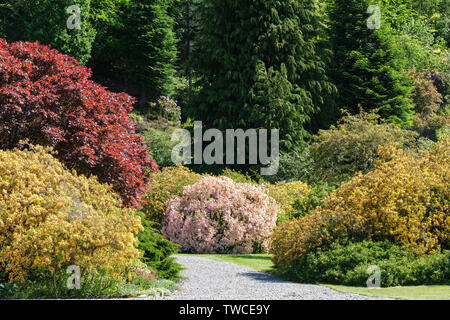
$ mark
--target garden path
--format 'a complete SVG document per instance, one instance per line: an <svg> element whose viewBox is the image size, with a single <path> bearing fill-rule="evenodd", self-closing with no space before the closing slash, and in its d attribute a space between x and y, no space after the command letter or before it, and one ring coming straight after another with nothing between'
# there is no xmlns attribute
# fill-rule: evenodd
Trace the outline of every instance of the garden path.
<svg viewBox="0 0 450 320"><path fill-rule="evenodd" d="M346 294L338 292L323 286L306 284L298 284L281 280L263 272L257 271L248 267L237 265L232 263L217 261L205 258L193 256L177 256L177 261L186 268L181 274L186 279L181 281L179 289L170 296L166 297L152 298L153 299L182 300L368 300L377 298L368 297L354 294Z"/></svg>

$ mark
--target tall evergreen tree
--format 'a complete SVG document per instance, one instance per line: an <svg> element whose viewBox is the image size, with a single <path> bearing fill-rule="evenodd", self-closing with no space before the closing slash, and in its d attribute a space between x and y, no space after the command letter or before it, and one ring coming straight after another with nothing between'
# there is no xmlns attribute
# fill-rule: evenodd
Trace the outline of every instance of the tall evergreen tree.
<svg viewBox="0 0 450 320"><path fill-rule="evenodd" d="M195 21L199 28L194 48L193 57L195 64L196 77L200 79L196 84L199 90L188 110L188 115L198 120L202 120L205 126L221 129L254 128L280 129L281 150L288 151L300 145L308 134L305 127L311 116L323 102L323 96L332 92L334 88L325 75L325 64L322 57L323 51L318 49L322 27L318 0L247 0L243 1L227 0L204 0L199 9L198 20Z"/></svg>
<svg viewBox="0 0 450 320"><path fill-rule="evenodd" d="M3 32L9 42L22 41L38 41L42 44L49 45L63 53L75 57L80 63L84 64L90 59L92 44L95 38L96 33L90 22L90 16L91 0L2 0L0 4L0 33ZM75 16L79 17L79 27L75 27ZM72 6L77 6L77 11L69 10Z"/></svg>
<svg viewBox="0 0 450 320"><path fill-rule="evenodd" d="M124 61L126 65L126 70L128 77L138 85L141 91L141 105L149 100L153 100L162 95L168 95L172 93L174 83L175 67L177 52L176 45L177 41L174 32L174 19L168 14L168 10L172 7L175 0L132 0L127 7L125 22L126 29L123 34Z"/></svg>
<svg viewBox="0 0 450 320"><path fill-rule="evenodd" d="M378 109L380 115L384 118L407 126L411 124L411 119L413 106L412 101L409 97L413 89L412 82L406 72L402 72L402 59L397 55L393 41L392 33L388 25L381 18L380 23L381 29L369 28L368 21L371 15L367 13L369 7L374 2L365 0L334 0L331 10L331 18L332 42L334 53L334 64L333 77L339 92L338 102L341 107L353 113L358 113L361 108L365 110Z"/></svg>

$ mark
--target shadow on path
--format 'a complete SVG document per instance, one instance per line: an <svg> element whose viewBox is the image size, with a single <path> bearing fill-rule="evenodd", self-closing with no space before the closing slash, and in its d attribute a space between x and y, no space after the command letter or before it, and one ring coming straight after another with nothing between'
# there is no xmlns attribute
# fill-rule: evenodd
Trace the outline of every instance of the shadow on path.
<svg viewBox="0 0 450 320"><path fill-rule="evenodd" d="M272 275L268 273L256 271L254 272L242 272L238 274L241 275L257 281L274 283L278 283L283 284L288 282L280 279L279 279Z"/></svg>

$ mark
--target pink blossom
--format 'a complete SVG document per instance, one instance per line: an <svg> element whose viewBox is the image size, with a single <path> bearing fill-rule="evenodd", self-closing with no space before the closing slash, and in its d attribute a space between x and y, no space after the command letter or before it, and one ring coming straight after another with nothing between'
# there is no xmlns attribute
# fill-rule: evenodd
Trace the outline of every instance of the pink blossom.
<svg viewBox="0 0 450 320"><path fill-rule="evenodd" d="M259 247L264 250L268 250L268 240L276 221L278 206L274 200L267 195L267 190L262 186L250 184L236 183L227 177L205 177L195 185L185 187L182 195L168 202L163 223L162 233L168 239L180 245L182 251L197 253L253 253L255 247Z"/></svg>

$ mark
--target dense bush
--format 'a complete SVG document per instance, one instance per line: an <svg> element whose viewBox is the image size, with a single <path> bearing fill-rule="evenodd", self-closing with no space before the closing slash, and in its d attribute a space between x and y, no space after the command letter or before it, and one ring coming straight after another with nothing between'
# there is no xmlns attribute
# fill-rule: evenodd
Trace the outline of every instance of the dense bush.
<svg viewBox="0 0 450 320"><path fill-rule="evenodd" d="M149 156L142 138L135 134L135 125L127 116L131 112L134 99L124 93L120 94L113 93L90 80L90 71L77 63L75 59L61 54L37 43L25 43L21 42L9 44L0 38L0 149L10 149L16 146L19 140L27 138L34 143L52 146L58 151L58 158L70 168L74 168L81 174L96 174L101 182L112 184L114 189L121 197L126 206L139 206L140 197L146 188L146 174L148 170L156 170L156 164Z"/></svg>
<svg viewBox="0 0 450 320"><path fill-rule="evenodd" d="M377 115L362 112L359 116L347 115L342 118L337 126L333 126L328 130L321 130L315 137L310 149L313 166L313 180L319 181L323 180L332 183L338 183L347 180L352 177L355 173L360 171L364 173L370 171L373 167L377 158L378 148L395 142L399 147L407 149L415 146L415 140L416 134L411 131L404 130L394 124L380 123Z"/></svg>
<svg viewBox="0 0 450 320"><path fill-rule="evenodd" d="M148 149L150 155L154 161L158 163L159 170L166 167L174 166L172 158L172 149L179 143L171 140L173 132L179 128L171 126L167 126L157 124L151 127L150 127L140 134L144 139Z"/></svg>
<svg viewBox="0 0 450 320"><path fill-rule="evenodd" d="M305 199L310 192L310 188L304 183L300 181L295 182L279 182L275 184L267 184L268 192L269 196L273 198L280 206L280 210L278 215L278 219L281 220L289 219L292 215L294 211L294 205L297 200L301 199Z"/></svg>
<svg viewBox="0 0 450 320"><path fill-rule="evenodd" d="M325 184L321 184L315 185L310 188L310 192L304 197L300 197L295 199L293 206L293 212L291 213L291 217L296 218L301 217L299 216L304 216L311 213L319 207L323 205L323 200L327 198L327 197L335 188L324 183Z"/></svg>
<svg viewBox="0 0 450 320"><path fill-rule="evenodd" d="M71 265L76 265L81 268L82 275L98 274L115 279L120 282L124 280L131 268L139 265L140 254L136 246L136 235L142 228L141 222L131 209L121 208L121 203L108 185L99 184L95 177L88 178L69 171L44 148L39 146L30 146L31 150L0 151L0 265L8 274L11 283L26 283L36 281L43 285L53 284L55 290L58 278L66 273L66 268Z"/></svg>
<svg viewBox="0 0 450 320"><path fill-rule="evenodd" d="M352 243L345 245L335 243L328 249L323 250L319 248L309 253L297 265L284 265L277 268L276 273L282 277L287 279L304 283L324 283L355 286L366 286L367 280L370 275L367 271L370 266L379 266L381 273L381 287L416 285L447 284L450 278L450 251L438 252L428 256L416 256L410 248L393 244L389 241L381 242L364 241L360 243Z"/></svg>
<svg viewBox="0 0 450 320"><path fill-rule="evenodd" d="M180 244L181 250L185 252L206 253L252 253L268 249L268 241L271 231L275 224L278 206L273 199L269 197L263 187L257 185L236 183L228 177L204 177L198 183L184 188L182 195L169 201L163 224L162 232L165 237L174 242Z"/></svg>
<svg viewBox="0 0 450 320"><path fill-rule="evenodd" d="M262 176L258 175L258 178L266 181L272 183L282 182L303 181L310 181L309 176L314 173L311 172L312 164L312 160L309 153L309 148L307 145L304 149L294 150L291 152L280 152L279 161L279 168L278 172L274 175L268 176Z"/></svg>
<svg viewBox="0 0 450 320"><path fill-rule="evenodd" d="M413 92L413 101L415 105L415 112L422 117L426 117L438 112L443 102L442 96L438 91L434 84L433 80L427 79L423 73L412 73L415 83L415 88Z"/></svg>
<svg viewBox="0 0 450 320"><path fill-rule="evenodd" d="M159 172L152 174L152 186L148 193L145 196L146 203L143 208L143 212L148 220L161 224L166 207L167 201L182 194L184 187L197 183L201 178L202 176L182 166L178 166L174 167L170 167L164 168Z"/></svg>
<svg viewBox="0 0 450 320"><path fill-rule="evenodd" d="M242 183L255 183L255 181L253 181L251 177L250 177L246 174L237 171L231 170L233 169L225 168L220 175L221 176L227 177L231 179L235 182Z"/></svg>
<svg viewBox="0 0 450 320"><path fill-rule="evenodd" d="M149 103L149 107L146 109L131 113L129 118L136 122L136 132L144 139L151 157L157 162L160 169L166 167L174 165L172 158L172 150L178 143L178 141L172 141L173 132L181 127L181 112L180 108L177 104L177 102L167 97L164 96L159 98L157 102Z"/></svg>
<svg viewBox="0 0 450 320"><path fill-rule="evenodd" d="M414 130L420 134L423 139L427 139L435 142L450 132L450 116L446 115L430 115L432 116L424 117L418 116L414 118Z"/></svg>
<svg viewBox="0 0 450 320"><path fill-rule="evenodd" d="M149 103L149 107L148 111L144 111L149 119L157 119L161 118L165 119L169 123L175 125L180 125L181 117L181 110L176 101L166 96L162 96L155 102Z"/></svg>
<svg viewBox="0 0 450 320"><path fill-rule="evenodd" d="M154 228L152 223L146 219L144 214L138 213L141 218L144 229L138 235L139 242L138 247L143 253L143 257L142 261L148 266L156 270L157 274L160 278L178 281L180 277L179 273L182 267L177 263L172 255L178 253L178 246L175 244L163 238L163 236Z"/></svg>
<svg viewBox="0 0 450 320"><path fill-rule="evenodd" d="M442 109L450 108L450 73L449 69L450 61L450 54L446 61L446 66L441 72L435 71L433 72L427 69L426 77L434 82L434 84L439 92L442 96L443 103L442 105Z"/></svg>
<svg viewBox="0 0 450 320"><path fill-rule="evenodd" d="M436 144L434 150L426 153L420 158L392 148L383 148L379 153L385 161L378 161L374 170L365 175L359 174L348 183L341 186L326 199L323 206L314 213L292 221L285 222L276 228L273 235L271 249L276 264L290 264L300 261L305 254L320 246L325 246L333 241L342 239L359 240L369 239L390 241L411 246L416 253L429 253L438 247L448 250L450 243L449 189L450 181L450 141L448 137Z"/></svg>

